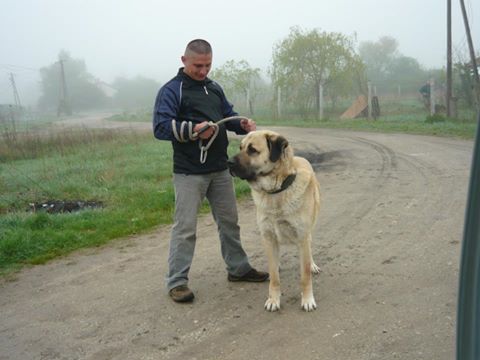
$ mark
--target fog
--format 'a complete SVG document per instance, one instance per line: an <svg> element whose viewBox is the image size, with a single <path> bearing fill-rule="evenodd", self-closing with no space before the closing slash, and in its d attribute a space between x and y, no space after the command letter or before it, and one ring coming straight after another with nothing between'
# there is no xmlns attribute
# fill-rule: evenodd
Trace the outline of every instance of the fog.
<svg viewBox="0 0 480 360"><path fill-rule="evenodd" d="M212 0L205 2L195 1L109 0L0 0L1 7L0 18L0 104L13 103L13 94L9 76L13 72L22 104L34 104L38 96L39 68L53 64L62 49L68 51L73 58L84 60L89 73L108 83L119 76L130 77L141 75L163 83L174 76L181 64L180 58L188 41L195 38L205 38L213 45L215 67L231 59L248 61L251 66L261 68L265 75L271 60L273 46L288 35L292 26L300 26L303 30L316 28L329 32L339 32L356 38L358 44L363 41L376 41L382 36L391 36L397 40L401 54L417 59L425 68L441 68L446 64L446 1L434 0L367 0L361 1L353 0L239 1ZM458 1L452 1L454 57L459 53L466 60L468 52L464 26ZM465 0L476 51L480 51L480 1Z"/></svg>

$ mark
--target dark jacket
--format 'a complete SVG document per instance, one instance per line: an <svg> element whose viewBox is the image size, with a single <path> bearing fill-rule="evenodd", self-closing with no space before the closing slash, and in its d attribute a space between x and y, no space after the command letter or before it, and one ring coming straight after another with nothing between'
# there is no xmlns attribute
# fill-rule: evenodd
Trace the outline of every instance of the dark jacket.
<svg viewBox="0 0 480 360"><path fill-rule="evenodd" d="M203 81L197 81L191 78L183 72L181 67L178 74L160 89L156 99L153 117L153 127L154 135L157 139L172 141L174 156L173 173L190 174L204 174L227 169L227 154L228 140L226 130L233 131L238 134L247 133L241 128L239 120L229 121L219 126L219 133L208 151L208 155L205 163L200 163L200 155L199 140L183 142L178 141L175 137L172 130L172 119L175 120L175 125L179 135L182 122L192 122L192 129L196 124L206 121L216 122L224 118L237 115L233 110L233 106L228 102L221 86L208 78ZM188 140L188 126L184 126L183 137Z"/></svg>

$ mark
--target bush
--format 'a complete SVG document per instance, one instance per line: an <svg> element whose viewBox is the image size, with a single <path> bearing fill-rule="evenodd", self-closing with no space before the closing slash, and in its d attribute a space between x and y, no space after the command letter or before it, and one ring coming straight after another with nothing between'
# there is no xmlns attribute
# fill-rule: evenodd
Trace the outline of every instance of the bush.
<svg viewBox="0 0 480 360"><path fill-rule="evenodd" d="M445 122L446 120L445 116L444 116L440 114L433 114L435 115L431 115L427 116L425 122L430 124L435 123L441 122Z"/></svg>

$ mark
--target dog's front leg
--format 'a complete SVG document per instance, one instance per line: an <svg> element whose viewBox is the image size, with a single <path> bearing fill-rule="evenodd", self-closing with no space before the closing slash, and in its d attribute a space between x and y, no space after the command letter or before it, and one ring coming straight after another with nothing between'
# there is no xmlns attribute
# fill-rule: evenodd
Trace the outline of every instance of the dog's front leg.
<svg viewBox="0 0 480 360"><path fill-rule="evenodd" d="M310 234L299 246L300 254L300 263L302 295L302 302L301 300L302 309L308 312L312 311L316 309L316 303L313 295L312 276L312 265L311 240Z"/></svg>
<svg viewBox="0 0 480 360"><path fill-rule="evenodd" d="M269 296L265 304L265 309L272 312L280 310L280 300L281 292L280 288L279 267L279 245L276 239L272 237L264 237L264 243L268 260L269 274L270 278L269 289Z"/></svg>

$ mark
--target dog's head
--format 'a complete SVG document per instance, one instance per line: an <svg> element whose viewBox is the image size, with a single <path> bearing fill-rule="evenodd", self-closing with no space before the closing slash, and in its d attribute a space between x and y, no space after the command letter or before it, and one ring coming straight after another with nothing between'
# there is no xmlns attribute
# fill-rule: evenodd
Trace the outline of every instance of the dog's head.
<svg viewBox="0 0 480 360"><path fill-rule="evenodd" d="M272 131L263 130L250 132L242 141L240 147L240 152L229 160L228 164L231 174L245 180L254 181L260 176L265 176L270 174L282 166L285 167L285 162L289 162L293 155L293 152L287 140L282 136Z"/></svg>

